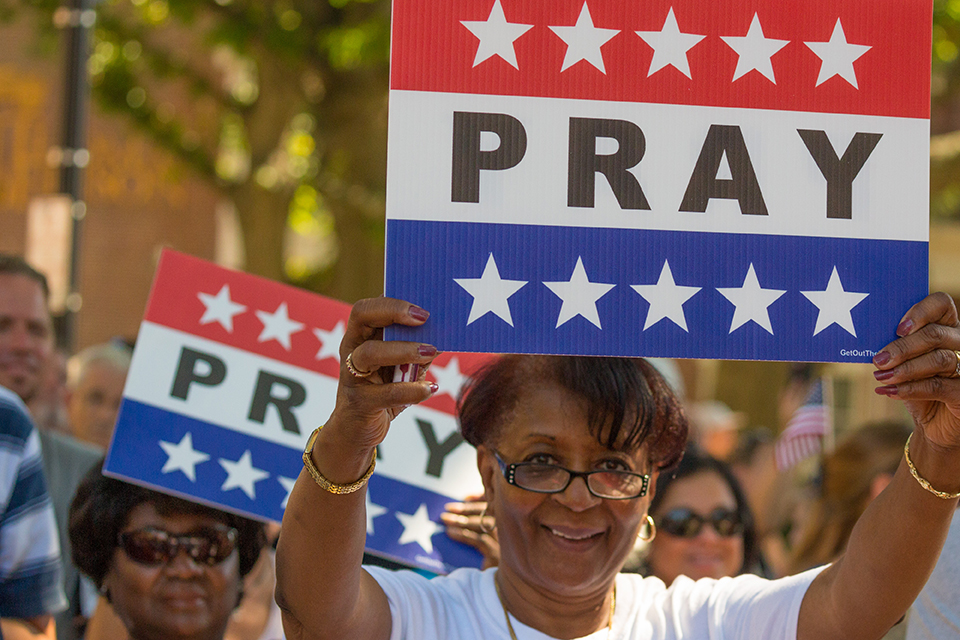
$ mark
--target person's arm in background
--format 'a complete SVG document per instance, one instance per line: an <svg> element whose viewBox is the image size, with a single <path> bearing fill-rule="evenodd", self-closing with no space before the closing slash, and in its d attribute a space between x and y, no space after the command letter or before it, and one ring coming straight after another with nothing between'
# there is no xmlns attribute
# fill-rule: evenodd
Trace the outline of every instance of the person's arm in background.
<svg viewBox="0 0 960 640"><path fill-rule="evenodd" d="M52 615L45 615L27 619L6 618L0 619L0 629L4 640L56 640L55 624Z"/></svg>
<svg viewBox="0 0 960 640"><path fill-rule="evenodd" d="M129 636L125 627L107 600L101 596L93 614L88 622L84 636L84 640L128 640Z"/></svg>
<svg viewBox="0 0 960 640"><path fill-rule="evenodd" d="M487 504L481 495L467 496L463 502L453 502L445 505L445 511L440 517L446 528L447 535L454 540L471 546L479 551L483 557L482 569L495 567L499 565L500 555L500 549L496 531L495 517L487 514Z"/></svg>
<svg viewBox="0 0 960 640"><path fill-rule="evenodd" d="M797 640L864 640L880 638L901 618L927 581L940 553L958 500L938 497L915 480L904 460L886 490L871 503L855 527L843 557L816 577L802 601ZM903 399L916 425L908 451L919 475L939 491L951 494L960 492L960 378L954 373L960 359L960 322L954 301L945 294L932 294L909 310L897 330L900 338L884 348L874 359L881 395Z"/></svg>

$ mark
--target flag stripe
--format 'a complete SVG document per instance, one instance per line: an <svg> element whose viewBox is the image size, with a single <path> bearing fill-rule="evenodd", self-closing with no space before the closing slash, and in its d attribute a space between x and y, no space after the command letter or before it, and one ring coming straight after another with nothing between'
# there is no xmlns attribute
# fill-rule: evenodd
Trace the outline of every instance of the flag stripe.
<svg viewBox="0 0 960 640"><path fill-rule="evenodd" d="M170 413L149 405L127 400L123 408L128 428L117 431L106 464L108 475L141 484L148 478L150 486L162 488L166 492L259 519L281 520L283 513L282 504L288 492L277 478L296 479L303 466L299 451L229 429ZM430 554L413 544L397 545L402 525L396 517L396 512L413 514L424 503L432 520L438 521L446 503L461 498L418 486L377 473L369 481L369 493L372 503L391 506L389 512L374 519L374 534L368 538L368 546L379 554L407 563L411 562L437 572L447 572L458 566L480 566L481 560L479 553L440 534L433 537L434 551ZM162 472L166 457L158 441L180 442L186 433L191 433L194 449L212 453L209 460L195 465L196 481L191 481L182 471ZM248 450L255 468L267 471L270 475L254 484L256 499L252 499L240 488L221 490L228 475L218 459L237 460ZM389 458L404 458L393 448L393 455L386 454L378 467L387 466ZM449 466L462 465L462 460L451 460ZM392 451L388 443L382 445L386 452ZM141 426L140 432L128 427Z"/></svg>
<svg viewBox="0 0 960 640"><path fill-rule="evenodd" d="M775 444L775 456L777 467L781 470L786 470L803 460L820 452L823 438L827 431L831 420L831 408L825 404L824 391L825 381L821 378L814 382L802 406L796 410Z"/></svg>
<svg viewBox="0 0 960 640"><path fill-rule="evenodd" d="M520 95L580 99L634 101L882 115L929 118L930 43L931 6L897 0L873 0L866 9L862 0L759 0L748 3L665 0L626 2L619 0L587 0L595 27L621 31L601 48L605 74L583 60L561 73L567 46L549 27L575 25L584 0L554 0L550 2L501 1L507 22L534 26L514 42L518 70L496 55L474 66L479 40L460 21L487 21L494 0L393 0L391 89L460 93ZM672 66L648 76L654 51L635 31L660 31L672 7L681 32L707 36L687 53L691 79ZM790 41L770 59L776 83L753 71L733 81L740 57L722 38L745 36L756 13L766 38ZM817 86L822 61L805 42L828 42L839 17L848 42L872 47L854 63L858 89L836 75Z"/></svg>
<svg viewBox="0 0 960 640"><path fill-rule="evenodd" d="M350 308L347 304L318 296L314 293L241 272L225 269L183 254L169 251L162 255L144 320L159 325L163 325L335 378L339 376L339 363L335 357L318 361L315 357L323 343L312 333L314 328L329 330L349 316ZM206 308L197 293L216 295L224 285L229 286L231 300L248 308L233 317L233 331L229 331L217 322L200 323ZM291 320L302 323L305 328L290 334L291 346L289 350L276 340L258 341L265 325L254 312L259 311L273 313L285 302Z"/></svg>
<svg viewBox="0 0 960 640"><path fill-rule="evenodd" d="M899 273L903 264L927 264L927 243L653 231L422 222L390 220L388 224L386 295L409 300L431 311L440 322L429 322L416 332L395 326L386 331L387 338L428 342L443 350L532 353L576 353L588 355L633 355L699 358L866 362L889 341L889 325L870 325L867 320L896 317L925 294L926 274L917 274L916 282L893 288L881 288L884 274ZM702 287L683 307L689 333L666 318L642 331L649 305L630 285L655 284L665 260L669 261L677 285ZM491 312L467 325L474 299L455 279L479 278L492 252L502 279L528 282L509 298L513 327ZM543 282L568 281L580 256L590 281L617 285L596 302L602 330L578 316L557 328L562 301ZM730 333L735 306L716 289L742 286L750 264L754 266L761 287L787 291L768 307L773 336L752 320ZM850 311L858 337L833 323L814 336L819 311L801 292L824 291L835 265L847 291L872 293ZM403 271L403 262L415 262L418 268Z"/></svg>
<svg viewBox="0 0 960 640"><path fill-rule="evenodd" d="M165 413L160 416L170 420L189 419L231 430L263 441L286 446L296 452L302 450L310 433L330 414L330 400L336 396L338 380L276 362L270 362L247 352L144 322L124 394L123 421L135 420L137 405L150 406ZM473 449L466 445L459 446L445 461L441 477L424 476L428 452L417 421L430 425L438 442L443 442L458 429L455 416L423 405L408 409L396 418L382 447L383 451L403 451L402 455L384 455L377 472L436 491L465 482L479 488ZM263 423L253 418L253 391L257 386L260 372L294 381L305 389L305 401L290 410L299 425L299 432L285 428L275 405L266 407ZM182 346L224 361L227 373L220 385L190 384L186 401L168 393L176 373ZM270 392L280 399L288 397L288 387L279 384ZM241 402L225 402L224 398L245 399ZM293 471L295 477L299 470L299 464Z"/></svg>
<svg viewBox="0 0 960 640"><path fill-rule="evenodd" d="M928 240L929 124L926 120L747 109L723 109L652 104L391 91L389 153L405 160L390 164L387 205L390 219L409 219L676 230L885 239ZM570 117L630 121L642 131L644 152L632 171L647 201L649 210L623 209L603 173L588 178L596 186L592 206L569 206ZM522 160L510 169L479 171L479 202L452 202L454 112L503 113L520 120L528 138ZM711 199L704 214L680 210L712 125L738 126L768 214L744 216L736 200ZM843 156L856 132L883 135L853 181L850 219L827 218L827 182L800 134L799 130L824 131L839 158ZM613 148L597 151L602 154L617 152L617 142L606 138Z"/></svg>

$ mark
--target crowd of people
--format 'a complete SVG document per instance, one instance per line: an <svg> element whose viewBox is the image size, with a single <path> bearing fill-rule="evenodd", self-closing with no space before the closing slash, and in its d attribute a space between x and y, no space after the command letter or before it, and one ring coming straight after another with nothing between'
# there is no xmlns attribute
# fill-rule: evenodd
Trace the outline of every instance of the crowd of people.
<svg viewBox="0 0 960 640"><path fill-rule="evenodd" d="M880 393L902 399L914 421L863 424L821 457L818 474L801 487L773 464L773 433L745 428L743 416L716 402L688 405L651 363L638 359L503 355L469 382L457 406L462 435L475 449L485 493L449 505L442 519L449 537L477 548L484 557L482 570L463 569L440 577L365 564L365 473L395 414L437 392L429 380L393 383L392 367L409 362L428 365L437 352L424 345L381 342L378 329L390 324L421 325L429 314L415 306L384 298L356 304L341 346L344 359L336 408L305 458L314 473L302 473L290 496L283 525L270 525L106 477L100 471L118 413L132 349L119 340L67 354L56 348L45 277L18 256L0 255L0 592L0 638L274 640L299 637L349 639L509 638L513 640L636 638L875 638L919 640L960 636L960 517L954 517L960 485L960 323L954 302L940 293L906 311L898 336L874 361Z"/></svg>

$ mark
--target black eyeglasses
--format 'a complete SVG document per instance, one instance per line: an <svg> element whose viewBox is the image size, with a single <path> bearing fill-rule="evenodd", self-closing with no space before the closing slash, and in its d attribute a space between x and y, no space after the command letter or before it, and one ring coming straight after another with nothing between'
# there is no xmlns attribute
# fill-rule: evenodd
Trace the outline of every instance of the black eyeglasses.
<svg viewBox="0 0 960 640"><path fill-rule="evenodd" d="M123 532L118 535L118 543L130 559L140 564L154 566L172 561L182 550L197 563L211 566L221 563L231 556L236 547L238 533L236 529L226 527L204 529L200 531L179 535L173 534L164 530L151 527L146 527L138 530Z"/></svg>
<svg viewBox="0 0 960 640"><path fill-rule="evenodd" d="M704 524L709 524L717 534L723 537L730 537L744 533L745 525L737 512L721 508L716 509L707 516L702 516L686 508L677 508L672 510L655 520L658 529L677 537L688 538L696 537L701 531Z"/></svg>
<svg viewBox="0 0 960 640"><path fill-rule="evenodd" d="M632 499L646 495L650 479L649 475L616 470L599 470L587 472L576 472L558 465L533 462L505 463L498 454L493 453L506 480L510 484L532 492L553 494L565 491L574 478L583 477L590 493L596 497L617 500Z"/></svg>

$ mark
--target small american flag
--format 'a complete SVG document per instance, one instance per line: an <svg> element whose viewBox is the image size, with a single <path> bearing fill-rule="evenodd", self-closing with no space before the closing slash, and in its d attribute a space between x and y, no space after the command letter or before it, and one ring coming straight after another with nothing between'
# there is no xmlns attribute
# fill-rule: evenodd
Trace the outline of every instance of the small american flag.
<svg viewBox="0 0 960 640"><path fill-rule="evenodd" d="M775 445L775 457L777 468L781 471L785 471L805 459L819 453L823 445L823 441L832 431L832 413L829 398L830 380L818 377L813 383L806 399L793 415Z"/></svg>

